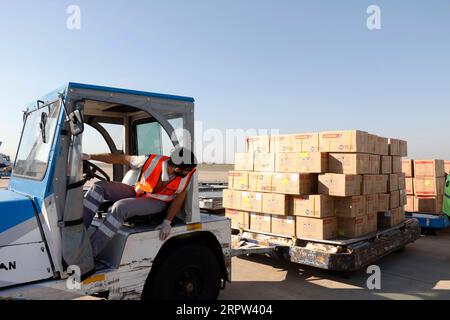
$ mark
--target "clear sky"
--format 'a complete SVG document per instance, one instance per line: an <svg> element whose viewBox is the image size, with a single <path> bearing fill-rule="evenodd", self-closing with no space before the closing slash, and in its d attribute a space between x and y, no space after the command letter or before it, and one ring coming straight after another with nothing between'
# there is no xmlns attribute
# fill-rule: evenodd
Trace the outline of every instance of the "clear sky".
<svg viewBox="0 0 450 320"><path fill-rule="evenodd" d="M13 1L0 0L0 140L5 142L0 151L14 155L22 125L21 112L26 104L69 81L191 96L196 99L196 119L203 121L203 128L232 129L278 129L283 133L344 129L361 129L385 136L399 137L409 141L410 156L416 158L450 158L448 123L450 116L450 1L439 0L417 1L346 0L338 1L275 1L247 0L209 1L203 0L181 1L81 1ZM381 8L381 30L371 30L366 27L367 7L373 3ZM70 30L66 27L67 7L74 4L81 8L81 30Z"/></svg>

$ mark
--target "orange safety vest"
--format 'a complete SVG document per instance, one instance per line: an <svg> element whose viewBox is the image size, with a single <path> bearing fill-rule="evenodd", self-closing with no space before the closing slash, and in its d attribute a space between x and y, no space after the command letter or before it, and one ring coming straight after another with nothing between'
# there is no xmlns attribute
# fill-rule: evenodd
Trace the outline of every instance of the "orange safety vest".
<svg viewBox="0 0 450 320"><path fill-rule="evenodd" d="M171 202L175 197L178 194L186 190L188 186L195 169L190 172L186 177L181 177L177 176L171 181L161 190L154 194L154 189L161 178L162 168L163 162L170 158L166 156L153 154L149 156L141 171L141 174L139 180L135 185L135 189L138 197L143 196L149 198L153 198L167 202ZM139 189L145 192L143 195L138 194Z"/></svg>

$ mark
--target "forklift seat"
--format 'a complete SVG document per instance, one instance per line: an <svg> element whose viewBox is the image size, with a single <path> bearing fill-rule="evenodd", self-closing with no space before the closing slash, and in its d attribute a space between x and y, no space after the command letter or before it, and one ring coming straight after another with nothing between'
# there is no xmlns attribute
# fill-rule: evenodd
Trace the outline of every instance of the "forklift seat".
<svg viewBox="0 0 450 320"><path fill-rule="evenodd" d="M163 221L166 215L166 211L165 209L162 213L152 214L144 216L137 216L131 217L125 220L124 223L130 225L134 225L134 226L138 225L159 224ZM100 206L97 212L97 215L99 219L103 219L104 214L108 213L108 209L115 203L112 201L104 201Z"/></svg>

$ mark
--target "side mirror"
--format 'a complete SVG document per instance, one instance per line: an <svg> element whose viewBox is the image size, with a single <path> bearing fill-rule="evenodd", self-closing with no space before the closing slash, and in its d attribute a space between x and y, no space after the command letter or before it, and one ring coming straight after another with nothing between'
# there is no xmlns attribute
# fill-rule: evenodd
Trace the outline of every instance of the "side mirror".
<svg viewBox="0 0 450 320"><path fill-rule="evenodd" d="M77 136L84 132L84 125L83 118L82 114L80 110L76 109L71 113L69 115L71 133L73 136Z"/></svg>

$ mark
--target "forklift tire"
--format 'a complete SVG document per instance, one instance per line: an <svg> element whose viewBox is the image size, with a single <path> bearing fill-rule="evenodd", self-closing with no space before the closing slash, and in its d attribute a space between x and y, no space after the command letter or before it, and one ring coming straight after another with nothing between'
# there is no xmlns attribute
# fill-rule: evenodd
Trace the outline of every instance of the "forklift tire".
<svg viewBox="0 0 450 320"><path fill-rule="evenodd" d="M144 300L216 300L218 296L221 286L221 268L217 256L205 245L198 243L191 243L185 245L171 248L169 252L165 255L152 272L145 286L142 298Z"/></svg>

